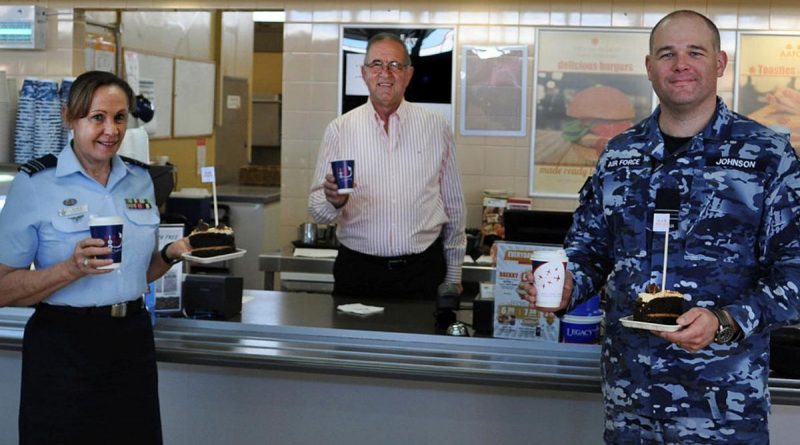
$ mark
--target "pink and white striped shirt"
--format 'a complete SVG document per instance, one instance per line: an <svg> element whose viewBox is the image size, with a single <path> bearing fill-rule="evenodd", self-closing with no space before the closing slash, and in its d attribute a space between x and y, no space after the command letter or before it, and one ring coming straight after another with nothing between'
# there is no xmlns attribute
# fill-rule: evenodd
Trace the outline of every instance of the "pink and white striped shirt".
<svg viewBox="0 0 800 445"><path fill-rule="evenodd" d="M309 212L317 223L338 223L337 235L340 242L351 249L368 255L390 257L422 252L442 234L447 266L446 282L460 282L466 244L465 227L465 212L460 175L455 156L455 146L449 124L442 115L424 107L404 101L389 119L388 134L384 129L384 124L369 100L365 104L339 117L330 123L325 132L318 156L309 199ZM331 173L330 161L338 159L353 159L355 188L345 205L336 210L326 199L322 187L326 173Z"/></svg>

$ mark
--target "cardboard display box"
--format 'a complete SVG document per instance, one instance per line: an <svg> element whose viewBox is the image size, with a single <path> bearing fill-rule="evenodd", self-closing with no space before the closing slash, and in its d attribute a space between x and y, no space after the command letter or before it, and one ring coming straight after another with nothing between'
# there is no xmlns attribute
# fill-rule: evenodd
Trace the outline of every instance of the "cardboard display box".
<svg viewBox="0 0 800 445"><path fill-rule="evenodd" d="M525 243L498 241L496 245L496 256L494 298L495 304L493 325L494 323L493 337L524 339L559 342L560 320L552 313L547 313L530 309L528 302L520 298L517 289L522 277L522 273L531 270L531 256L536 249L554 250L558 247L543 247Z"/></svg>

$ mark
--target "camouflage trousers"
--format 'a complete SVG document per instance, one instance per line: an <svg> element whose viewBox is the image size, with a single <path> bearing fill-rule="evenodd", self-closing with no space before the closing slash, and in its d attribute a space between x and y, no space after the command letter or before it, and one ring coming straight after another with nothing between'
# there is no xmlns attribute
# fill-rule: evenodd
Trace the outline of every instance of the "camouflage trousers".
<svg viewBox="0 0 800 445"><path fill-rule="evenodd" d="M716 444L735 444L762 445L769 444L769 434L766 420L718 420L706 418L682 417L663 419L656 419L625 412L606 410L604 439L606 444L623 445L659 445Z"/></svg>

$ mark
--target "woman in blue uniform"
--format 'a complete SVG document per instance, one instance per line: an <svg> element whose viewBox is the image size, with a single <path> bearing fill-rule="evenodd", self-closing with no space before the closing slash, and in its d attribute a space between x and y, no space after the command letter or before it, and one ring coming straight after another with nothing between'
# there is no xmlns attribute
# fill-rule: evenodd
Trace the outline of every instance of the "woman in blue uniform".
<svg viewBox="0 0 800 445"><path fill-rule="evenodd" d="M185 237L158 252L156 240L160 217L155 204L153 185L145 164L116 155L125 133L133 95L127 83L110 73L94 71L82 74L74 81L63 114L65 124L74 131L74 140L57 156L49 155L22 166L11 187L0 221L0 306L36 306L35 312L27 323L23 340L21 397L19 423L21 444L83 443L152 444L162 443L153 331L141 299L148 283L161 276L191 247ZM111 252L103 240L90 238L88 216L121 216L124 222L122 260L118 269L100 269L113 261L94 257Z"/></svg>

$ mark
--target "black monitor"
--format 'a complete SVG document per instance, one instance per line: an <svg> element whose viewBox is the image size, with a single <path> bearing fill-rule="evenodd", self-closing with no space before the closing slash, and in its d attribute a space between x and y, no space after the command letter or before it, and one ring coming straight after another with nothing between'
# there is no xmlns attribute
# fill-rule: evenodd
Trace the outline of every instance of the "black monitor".
<svg viewBox="0 0 800 445"><path fill-rule="evenodd" d="M505 240L510 241L527 242L539 244L546 244L563 245L565 237L572 223L573 214L569 212L543 211L536 210L506 210L503 215L505 231Z"/></svg>

